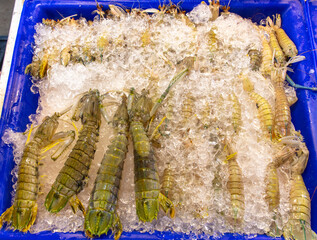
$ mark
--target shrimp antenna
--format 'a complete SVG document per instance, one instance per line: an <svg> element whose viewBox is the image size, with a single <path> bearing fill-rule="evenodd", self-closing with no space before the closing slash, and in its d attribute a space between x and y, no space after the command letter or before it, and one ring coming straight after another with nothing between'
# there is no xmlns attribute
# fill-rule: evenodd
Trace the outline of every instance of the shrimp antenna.
<svg viewBox="0 0 317 240"><path fill-rule="evenodd" d="M226 8L228 9L230 4L231 0L229 0L228 4Z"/></svg>

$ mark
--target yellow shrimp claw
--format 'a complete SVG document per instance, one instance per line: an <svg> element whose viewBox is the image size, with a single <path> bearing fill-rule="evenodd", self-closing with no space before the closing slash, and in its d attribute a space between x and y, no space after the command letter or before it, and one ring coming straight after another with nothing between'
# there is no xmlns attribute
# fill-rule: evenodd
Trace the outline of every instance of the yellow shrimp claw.
<svg viewBox="0 0 317 240"><path fill-rule="evenodd" d="M116 214L115 217L115 221L114 221L112 229L114 233L114 239L117 240L119 239L123 231L123 228L120 220L118 216Z"/></svg>
<svg viewBox="0 0 317 240"><path fill-rule="evenodd" d="M173 202L164 195L161 193L159 193L159 201L160 205L165 213L167 214L169 210L170 216L172 218L176 217L175 216L175 208Z"/></svg>
<svg viewBox="0 0 317 240"><path fill-rule="evenodd" d="M0 229L1 229L5 221L6 222L10 222L13 211L13 206L12 206L9 208L3 213L2 214L0 217Z"/></svg>
<svg viewBox="0 0 317 240"><path fill-rule="evenodd" d="M39 72L39 78L41 79L45 77L47 73L48 67L48 56L46 53L43 57L43 58L40 63Z"/></svg>
<svg viewBox="0 0 317 240"><path fill-rule="evenodd" d="M70 47L66 47L61 51L60 56L60 62L63 66L67 66L69 64L71 57L70 51L71 51Z"/></svg>
<svg viewBox="0 0 317 240"><path fill-rule="evenodd" d="M33 128L33 124L31 124L28 134L27 139L25 144L26 146L28 142L29 143L31 135Z"/></svg>
<svg viewBox="0 0 317 240"><path fill-rule="evenodd" d="M74 214L77 214L75 213L79 210L77 209L81 210L84 216L86 215L85 209L82 203L78 198L77 196L74 196L70 198L69 203L71 207Z"/></svg>
<svg viewBox="0 0 317 240"><path fill-rule="evenodd" d="M33 64L34 63L31 63L27 65L24 72L26 74L28 74L32 72Z"/></svg>

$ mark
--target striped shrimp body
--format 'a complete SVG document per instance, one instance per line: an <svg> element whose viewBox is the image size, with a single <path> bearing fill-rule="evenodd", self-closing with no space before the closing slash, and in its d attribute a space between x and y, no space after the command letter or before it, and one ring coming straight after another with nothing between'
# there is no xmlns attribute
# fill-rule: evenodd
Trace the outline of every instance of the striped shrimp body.
<svg viewBox="0 0 317 240"><path fill-rule="evenodd" d="M160 190L162 194L170 199L171 199L172 195L173 189L175 189L175 182L174 175L170 167L166 167L163 173L163 176L161 182L161 190Z"/></svg>
<svg viewBox="0 0 317 240"><path fill-rule="evenodd" d="M274 24L271 18L269 17L267 17L267 25L266 27L270 36L270 45L274 55L274 57L280 65L283 65L285 63L286 59L283 51L282 50L278 40L275 34L274 27L273 29Z"/></svg>
<svg viewBox="0 0 317 240"><path fill-rule="evenodd" d="M268 207L270 212L274 211L278 208L279 202L279 195L280 197L279 190L279 183L277 173L277 169L274 163L271 163L267 166L266 171L265 181L266 183L266 194L265 199L268 205Z"/></svg>
<svg viewBox="0 0 317 240"><path fill-rule="evenodd" d="M115 235L114 239L119 239L122 231L122 227L119 218L116 213L116 207L120 182L125 158L128 150L128 134L129 128L128 115L125 95L121 105L118 109L114 117L113 123L116 133L116 135L109 146L104 156L99 169L86 213L85 218L85 232L88 237L99 236L103 234L107 234L108 230L111 228Z"/></svg>
<svg viewBox="0 0 317 240"><path fill-rule="evenodd" d="M36 219L37 211L37 204L36 202L39 190L38 167L41 149L58 140L64 137L70 137L74 139L75 135L74 131L55 133L58 126L58 119L60 114L55 113L53 116L45 118L42 123L38 128L34 135L33 140L26 144L19 167L17 185L16 193L13 205L2 214L0 218L0 229L4 222L11 223L11 227L15 230L18 230L26 233L34 223ZM65 147L71 143L69 142Z"/></svg>
<svg viewBox="0 0 317 240"><path fill-rule="evenodd" d="M311 204L310 197L303 180L302 176L299 174L293 173L291 179L290 201L291 207L289 219L283 229L283 235L286 240L293 239L299 240L304 239L306 240L317 239L317 235L311 228L311 221L310 223L311 215Z"/></svg>
<svg viewBox="0 0 317 240"><path fill-rule="evenodd" d="M260 95L255 92L254 91L254 87L247 76L243 75L245 76L242 76L244 90L248 92L250 97L253 99L256 104L261 122L269 136L272 138L273 124L273 115L271 107L268 101Z"/></svg>
<svg viewBox="0 0 317 240"><path fill-rule="evenodd" d="M84 212L84 209L80 202L77 198L71 198L83 189L85 181L87 177L91 162L94 156L99 135L99 129L101 120L100 101L99 90L91 90L80 99L73 118L77 120L81 117L82 129L79 133L78 139L74 147L68 157L63 167L59 173L52 187L45 200L45 207L49 212L56 213L63 209L69 200L71 206L75 212L78 207Z"/></svg>
<svg viewBox="0 0 317 240"><path fill-rule="evenodd" d="M286 240L293 239L299 240L304 239L306 240L317 239L317 235L311 228L311 202L309 194L306 188L305 184L301 175L304 171L308 162L309 152L304 142L298 141L296 156L293 160L291 164L291 178L290 187L291 185L290 194L290 203L291 207L288 221L283 229L283 235Z"/></svg>
<svg viewBox="0 0 317 240"><path fill-rule="evenodd" d="M262 46L263 46L262 51L262 61L261 70L262 74L266 76L270 76L271 74L272 69L273 65L273 53L271 48L269 44L269 42L263 34L261 34Z"/></svg>
<svg viewBox="0 0 317 240"><path fill-rule="evenodd" d="M294 43L288 36L285 32L281 27L281 18L280 14L276 14L276 23L273 27L274 31L275 29L276 36L280 45L282 48L286 56L291 57L289 58L296 56L298 53L298 51L295 44Z"/></svg>
<svg viewBox="0 0 317 240"><path fill-rule="evenodd" d="M292 127L291 118L290 108L284 88L284 80L282 71L284 70L275 69L272 73L272 78L271 78L273 82L275 93L276 98L275 99L275 129L274 129L276 137L284 137L290 135L291 127Z"/></svg>
<svg viewBox="0 0 317 240"><path fill-rule="evenodd" d="M238 133L241 127L242 120L241 115L241 106L239 101L237 97L233 92L230 96L231 99L233 103L233 108L232 117L233 125L235 133Z"/></svg>
<svg viewBox="0 0 317 240"><path fill-rule="evenodd" d="M145 130L145 126L150 119L150 112L152 108L152 101L147 95L147 91L143 90L140 96L131 90L130 98L134 94L135 96L132 102L131 110L128 106L129 113L130 129L134 147L135 185L136 211L139 219L144 222L151 222L154 218L156 220L159 209L160 205L166 213L169 209L172 218L174 215L174 208L172 202L160 192L159 176L156 167L156 163L150 141Z"/></svg>
<svg viewBox="0 0 317 240"><path fill-rule="evenodd" d="M255 49L250 49L248 52L249 58L250 56L250 62L251 68L254 72L255 71L259 70L262 60L262 55L260 51Z"/></svg>
<svg viewBox="0 0 317 240"><path fill-rule="evenodd" d="M192 67L194 63L194 57L187 57L189 58L184 58L178 66L179 69L182 68L182 70L176 74L170 82L167 88L153 106L152 100L147 96L149 91L143 90L140 95L132 88L130 92L127 104L130 127L130 133L132 137L134 149L135 194L136 202L136 211L139 219L144 222L150 222L157 217L160 205L166 213L170 210L170 216L174 218L175 212L173 203L165 196L160 192L159 176L156 167L156 162L151 144L145 128L148 128L149 122L153 117L163 101L175 83L184 78Z"/></svg>
<svg viewBox="0 0 317 240"><path fill-rule="evenodd" d="M231 217L234 225L240 224L243 220L244 216L244 210L245 206L244 199L244 186L242 180L242 171L236 160L236 154L232 149L230 145L228 147L228 151L230 155L227 158L228 162L229 178L227 184L227 188L230 194L231 201L232 213Z"/></svg>
<svg viewBox="0 0 317 240"><path fill-rule="evenodd" d="M182 114L183 124L186 124L193 116L194 115L193 110L195 106L194 100L193 96L189 93L184 100L182 104L181 112Z"/></svg>
<svg viewBox="0 0 317 240"><path fill-rule="evenodd" d="M267 234L273 237L277 237L281 236L282 233L277 224L277 221L281 221L281 217L278 211L279 204L280 200L279 181L276 166L274 162L272 162L267 166L266 171L265 180L264 180L266 185L265 190L265 196L264 198L268 206L269 213L273 213L273 220L268 231L267 230Z"/></svg>
<svg viewBox="0 0 317 240"><path fill-rule="evenodd" d="M277 168L287 161L291 159L296 152L296 148L285 146L273 157L273 162L269 163L266 169L265 182L266 186L265 191L265 200L268 206L269 212L273 213L273 220L267 233L269 235L273 237L277 237L281 236L282 232L278 227L277 222L281 222L281 216L278 211L279 204L280 200L279 181L277 172Z"/></svg>

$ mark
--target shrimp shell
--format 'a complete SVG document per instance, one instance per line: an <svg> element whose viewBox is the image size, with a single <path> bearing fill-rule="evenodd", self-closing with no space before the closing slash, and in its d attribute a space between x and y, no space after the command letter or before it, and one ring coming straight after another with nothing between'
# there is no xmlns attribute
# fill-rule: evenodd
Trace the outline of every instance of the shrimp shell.
<svg viewBox="0 0 317 240"><path fill-rule="evenodd" d="M261 52L255 49L250 49L248 52L249 58L250 56L250 62L251 68L254 72L255 71L259 70L262 60L262 57Z"/></svg>
<svg viewBox="0 0 317 240"><path fill-rule="evenodd" d="M272 139L273 121L273 116L272 109L268 101L260 95L255 92L254 91L254 87L247 75L243 75L239 77L242 78L244 90L248 92L249 96L253 99L256 104L261 122L265 130L269 135Z"/></svg>
<svg viewBox="0 0 317 240"><path fill-rule="evenodd" d="M194 99L192 95L190 94L188 94L184 100L182 106L181 115L182 113L183 120L185 123L193 116L194 112L193 113L194 105Z"/></svg>
<svg viewBox="0 0 317 240"><path fill-rule="evenodd" d="M274 52L274 56L279 64L283 65L285 62L285 57L284 53L281 48L279 44L279 42L275 34L274 29L274 24L270 17L267 18L267 24L270 25L266 27L269 28L268 32L270 36L270 46L273 52Z"/></svg>
<svg viewBox="0 0 317 240"><path fill-rule="evenodd" d="M92 191L87 212L85 216L85 231L87 236L99 236L107 233L110 227L115 234L115 239L117 239L121 236L122 229L120 221L116 213L116 207L120 183L124 162L128 148L128 131L129 127L128 116L126 105L126 98L123 98L122 105L118 108L113 121L116 132L116 134L103 157L100 167L98 171L93 190Z"/></svg>
<svg viewBox="0 0 317 240"><path fill-rule="evenodd" d="M266 193L265 197L265 201L267 202L269 209L270 212L274 211L278 208L280 199L279 184L279 182L277 174L277 168L276 168L274 163L270 163L267 167L266 170L266 174L265 178L266 186L265 193Z"/></svg>
<svg viewBox="0 0 317 240"><path fill-rule="evenodd" d="M239 165L236 160L236 155L228 159L228 164L229 176L227 184L227 188L230 194L231 203L232 209L232 219L234 223L241 223L243 220L245 204L244 201L244 187L242 177L242 171ZM233 152L230 146L228 147L229 153L230 154L234 153Z"/></svg>
<svg viewBox="0 0 317 240"><path fill-rule="evenodd" d="M241 114L241 106L239 101L237 97L233 92L230 97L233 102L233 108L232 117L233 125L235 133L238 133L239 129L240 131L242 121Z"/></svg>
<svg viewBox="0 0 317 240"><path fill-rule="evenodd" d="M284 52L286 56L290 57L294 57L295 56L298 54L298 51L295 44L294 43L285 32L281 27L281 19L280 14L276 14L276 25L273 27L275 31L278 41Z"/></svg>
<svg viewBox="0 0 317 240"><path fill-rule="evenodd" d="M292 126L291 120L291 116L289 104L284 89L284 83L279 81L274 83L275 95L276 96L275 103L275 119L274 117L275 123L275 133L278 137L282 137L290 135L291 126Z"/></svg>
<svg viewBox="0 0 317 240"><path fill-rule="evenodd" d="M289 217L288 221L283 229L284 233L283 234L284 238L288 240L291 239L317 239L317 235L311 228L311 202L310 197L303 180L302 176L299 174L293 174L291 178L291 182L290 199L291 208Z"/></svg>
<svg viewBox="0 0 317 240"><path fill-rule="evenodd" d="M0 218L0 229L4 221L11 223L11 227L15 230L18 230L26 233L34 223L37 215L37 202L36 202L39 190L39 178L38 167L41 149L51 143L52 138L58 126L58 115L55 114L51 117L46 117L36 131L32 140L25 146L20 164L19 165L18 177L15 198L12 206L3 213Z"/></svg>
<svg viewBox="0 0 317 240"><path fill-rule="evenodd" d="M252 92L249 94L256 104L259 113L259 117L262 123L262 124L269 135L271 137L272 137L273 123L273 116L272 109L268 101L260 95L254 92Z"/></svg>
<svg viewBox="0 0 317 240"><path fill-rule="evenodd" d="M161 193L166 196L166 197L171 198L171 193L174 188L175 188L175 181L174 176L172 170L168 167L164 170L161 182Z"/></svg>
<svg viewBox="0 0 317 240"><path fill-rule="evenodd" d="M156 161L150 141L144 128L150 118L150 113L152 106L152 101L147 95L147 91L143 90L141 95L131 101L133 102L130 110L128 106L129 114L130 132L132 136L134 151L135 194L137 215L140 220L144 222L150 222L157 218L160 205L166 213L170 210L171 217L174 217L174 207L172 202L160 192L160 188L159 177L156 166ZM131 91L130 96L133 97L134 91Z"/></svg>
<svg viewBox="0 0 317 240"><path fill-rule="evenodd" d="M274 56L279 64L283 65L285 62L285 56L281 48L275 35L273 31L271 31L269 32L270 36L270 46L273 51L274 55Z"/></svg>
<svg viewBox="0 0 317 240"><path fill-rule="evenodd" d="M81 109L80 115L83 126L81 131L79 133L78 139L67 159L63 167L59 173L52 187L45 200L45 206L48 211L55 213L63 209L71 197L79 193L83 188L85 183L84 181L87 177L91 162L94 157L96 149L96 143L98 142L99 134L99 130L101 119L101 115L99 97L99 90L91 90L80 99L77 111Z"/></svg>
<svg viewBox="0 0 317 240"><path fill-rule="evenodd" d="M273 63L272 65L273 59L273 53L268 41L266 39L263 35L262 33L261 36L263 49L262 47L262 61L261 70L262 74L266 76L270 76L271 74Z"/></svg>

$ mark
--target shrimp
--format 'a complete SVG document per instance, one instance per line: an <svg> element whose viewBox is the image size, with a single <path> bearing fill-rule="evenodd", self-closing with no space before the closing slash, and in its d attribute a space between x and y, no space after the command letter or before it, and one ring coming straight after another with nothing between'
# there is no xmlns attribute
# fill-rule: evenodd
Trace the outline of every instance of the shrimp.
<svg viewBox="0 0 317 240"><path fill-rule="evenodd" d="M249 58L250 56L250 62L251 68L254 72L255 71L259 70L262 60L262 57L261 52L255 49L250 49L248 52Z"/></svg>
<svg viewBox="0 0 317 240"><path fill-rule="evenodd" d="M99 129L101 121L100 98L98 90L91 90L83 95L78 104L73 117L76 121L80 118L83 126L81 131L79 133L78 139L74 147L68 157L63 167L59 173L52 187L45 200L45 207L49 212L56 213L63 209L69 200L71 199L70 204L74 212L75 212L78 206L84 213L84 208L77 198L72 197L77 194L83 189L85 181L87 177L91 162L94 156L99 136Z"/></svg>
<svg viewBox="0 0 317 240"><path fill-rule="evenodd" d="M273 116L272 109L268 101L260 95L255 92L254 91L254 87L247 76L246 75L242 75L243 85L244 90L248 92L250 97L255 101L259 113L259 117L266 131L272 140L273 124Z"/></svg>
<svg viewBox="0 0 317 240"><path fill-rule="evenodd" d="M163 195L170 199L171 199L172 192L175 187L175 180L174 175L170 167L168 167L170 166L166 167L163 173L162 179L161 182L161 186L160 190Z"/></svg>
<svg viewBox="0 0 317 240"><path fill-rule="evenodd" d="M263 34L260 34L263 48L262 49L262 59L261 70L262 74L266 76L270 76L271 74L272 69L273 65L273 52L269 44L269 42Z"/></svg>
<svg viewBox="0 0 317 240"><path fill-rule="evenodd" d="M147 96L149 92L143 89L141 94L136 93L134 89L131 89L128 100L128 109L130 128L130 133L132 137L134 149L135 194L136 202L136 211L139 219L144 222L151 222L154 218L156 220L160 205L166 213L170 210L170 216L174 218L175 212L173 203L165 196L160 192L159 176L156 167L156 162L150 140L145 129L146 129L150 119L152 118L174 84L185 76L189 70L189 64L193 64L193 58L188 59L184 59L184 69L173 78L167 88L158 100L154 106L151 99Z"/></svg>
<svg viewBox="0 0 317 240"><path fill-rule="evenodd" d="M288 36L285 32L281 27L281 18L280 14L276 14L276 24L272 26L275 31L277 39L284 52L286 56L291 57L289 58L296 56L298 53L298 51L295 44L294 43Z"/></svg>
<svg viewBox="0 0 317 240"><path fill-rule="evenodd" d="M229 155L227 157L229 174L229 178L227 184L227 188L230 194L232 212L231 217L233 221L234 225L239 224L243 221L245 204L244 201L244 186L242 180L242 171L237 161L236 162L237 157L235 152L230 144L228 144L228 151Z"/></svg>
<svg viewBox="0 0 317 240"><path fill-rule="evenodd" d="M269 17L267 17L267 25L266 27L268 32L270 36L270 45L273 52L274 56L277 61L278 64L283 65L284 65L286 59L285 58L284 52L282 50L279 44L279 41L278 41L273 28L274 24L271 18Z"/></svg>
<svg viewBox="0 0 317 240"><path fill-rule="evenodd" d="M55 133L58 126L58 119L63 114L56 113L51 116L45 117L41 125L39 126L34 135L33 140L26 144L19 167L17 184L16 193L13 205L2 214L0 218L0 228L2 227L4 222L11 223L11 227L15 230L27 232L34 223L36 219L38 206L36 202L39 190L39 175L38 170L40 158L40 153L43 148L63 138L69 138L70 140L64 142L64 150L59 152L58 156L56 158L61 155L66 148L75 138L75 132L73 131ZM55 155L61 147L58 148L54 154Z"/></svg>
<svg viewBox="0 0 317 240"><path fill-rule="evenodd" d="M292 126L290 108L284 88L284 78L285 80L283 69L274 69L272 72L272 77L271 77L274 87L276 99L275 97L275 117L274 119L275 123L275 127L274 131L276 136L279 137L284 137L290 135L291 128Z"/></svg>
<svg viewBox="0 0 317 240"><path fill-rule="evenodd" d="M120 182L125 158L128 150L128 134L129 128L128 115L125 94L122 99L122 103L117 110L114 117L113 124L116 134L103 157L95 182L91 195L88 208L87 209L85 217L85 232L88 237L99 236L103 234L107 234L108 230L111 228L115 235L114 239L119 239L122 232L122 226L116 212L116 207Z"/></svg>
<svg viewBox="0 0 317 240"><path fill-rule="evenodd" d="M242 121L241 114L241 106L239 101L237 97L233 92L230 96L231 99L233 103L233 105L232 120L235 133L239 133L238 132L240 129Z"/></svg>
<svg viewBox="0 0 317 240"><path fill-rule="evenodd" d="M47 74L47 73L49 66L49 56L48 54L44 54L41 60L38 57L34 56L32 61L33 62L26 66L24 73L26 74L30 74L32 76L36 79L40 79L44 78Z"/></svg>
<svg viewBox="0 0 317 240"><path fill-rule="evenodd" d="M219 11L220 5L219 0L209 0L209 6L212 16L210 20L213 21L215 21L219 16Z"/></svg>
<svg viewBox="0 0 317 240"><path fill-rule="evenodd" d="M290 200L291 207L288 221L285 225L283 229L283 235L286 240L292 239L317 239L317 235L311 228L311 202L309 194L306 188L305 184L301 175L304 171L306 167L309 155L309 152L306 146L306 144L296 137L296 136L292 138L297 138L298 145L296 155L291 163L291 178L290 183L291 187L289 200Z"/></svg>
<svg viewBox="0 0 317 240"><path fill-rule="evenodd" d="M265 200L268 206L269 211L273 214L273 221L267 234L273 237L278 237L282 235L281 229L278 228L277 221L281 221L281 215L277 212L280 200L279 181L277 172L277 168L281 166L284 163L292 158L296 152L295 148L288 146L284 146L278 153L274 155L272 163L269 163L266 169L265 181L266 185L265 192Z"/></svg>
<svg viewBox="0 0 317 240"><path fill-rule="evenodd" d="M167 197L160 193L159 176L156 167L156 162L149 138L146 133L144 125L146 125L150 118L150 111L152 107L152 103L151 99L147 97L147 91L144 89L139 97L135 98L129 111L130 130L133 142L134 148L135 182L136 212L140 220L144 222L151 222L154 218L156 220L160 205L166 212L170 210L171 217L174 217L174 209L173 204ZM130 95L135 94L132 88Z"/></svg>
<svg viewBox="0 0 317 240"><path fill-rule="evenodd" d="M297 240L304 239L306 240L311 239L317 239L317 235L311 228L311 221L310 223L311 215L311 206L310 197L302 177L301 174L297 174L293 173L291 179L290 201L291 207L289 219L283 229L283 234L284 238L288 240L293 239L299 239Z"/></svg>
<svg viewBox="0 0 317 240"><path fill-rule="evenodd" d="M183 123L187 123L192 116L193 118L194 113L193 110L195 105L193 96L192 96L189 92L184 100L183 99L181 114L182 112L182 115Z"/></svg>

